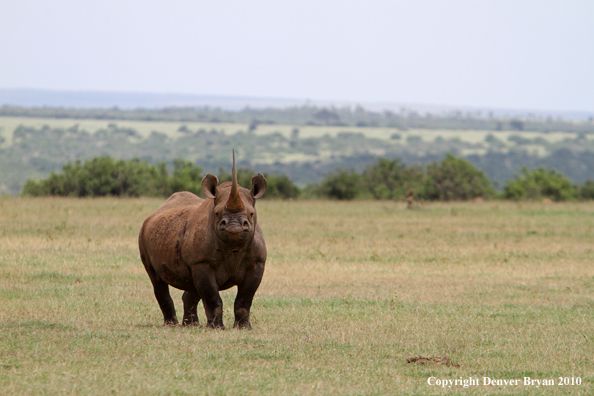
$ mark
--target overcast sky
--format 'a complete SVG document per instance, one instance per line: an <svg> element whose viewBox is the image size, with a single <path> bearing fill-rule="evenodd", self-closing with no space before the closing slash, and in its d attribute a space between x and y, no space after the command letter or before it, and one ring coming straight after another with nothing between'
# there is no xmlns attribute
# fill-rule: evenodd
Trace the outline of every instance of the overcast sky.
<svg viewBox="0 0 594 396"><path fill-rule="evenodd" d="M169 92L193 94L372 102L386 102L527 109L592 111L594 107L594 1L549 0L437 1L326 1L288 0L266 1L128 1L124 0L72 1L3 0L0 4L0 88L29 88L139 92Z"/></svg>

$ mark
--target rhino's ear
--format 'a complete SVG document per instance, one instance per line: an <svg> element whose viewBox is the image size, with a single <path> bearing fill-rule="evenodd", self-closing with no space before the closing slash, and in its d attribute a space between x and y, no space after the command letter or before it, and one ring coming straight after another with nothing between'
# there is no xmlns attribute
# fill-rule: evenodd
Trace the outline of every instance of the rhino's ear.
<svg viewBox="0 0 594 396"><path fill-rule="evenodd" d="M202 181L202 190L206 197L209 198L215 198L217 188L219 181L217 177L211 174L206 174Z"/></svg>
<svg viewBox="0 0 594 396"><path fill-rule="evenodd" d="M265 193L267 189L267 184L266 180L263 175L259 173L257 176L252 177L252 178L251 182L253 187L252 186L251 194L254 199L258 199L264 196Z"/></svg>

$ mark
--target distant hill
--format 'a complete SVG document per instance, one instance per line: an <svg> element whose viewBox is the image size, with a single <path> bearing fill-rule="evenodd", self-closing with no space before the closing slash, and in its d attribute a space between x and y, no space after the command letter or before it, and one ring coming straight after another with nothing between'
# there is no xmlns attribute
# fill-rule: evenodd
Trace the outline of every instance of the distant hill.
<svg viewBox="0 0 594 396"><path fill-rule="evenodd" d="M259 98L205 95L196 95L169 93L112 92L106 91L63 91L28 89L0 89L0 106L5 105L31 107L41 107L94 108L111 108L116 107L124 109L145 108L159 108L176 106L191 107L219 107L226 110L238 110L247 106L260 108L265 107L286 107L307 104L306 100L299 100L272 98Z"/></svg>
<svg viewBox="0 0 594 396"><path fill-rule="evenodd" d="M455 111L470 114L490 114L495 117L562 118L568 120L584 120L594 117L594 109L590 112L577 111L573 112L548 110L510 109L495 109L464 106L419 104L316 100L300 99L244 97L236 96L208 95L200 95L169 93L114 92L108 91L68 91L16 88L0 88L0 105L31 107L104 108L134 109L139 108L155 109L169 107L211 107L234 111L248 107L260 109L267 108L285 108L295 106L314 105L320 107L328 106L347 107L354 107L359 105L370 111L382 111L387 110L400 113L404 109L422 114L430 113L436 115L448 115Z"/></svg>

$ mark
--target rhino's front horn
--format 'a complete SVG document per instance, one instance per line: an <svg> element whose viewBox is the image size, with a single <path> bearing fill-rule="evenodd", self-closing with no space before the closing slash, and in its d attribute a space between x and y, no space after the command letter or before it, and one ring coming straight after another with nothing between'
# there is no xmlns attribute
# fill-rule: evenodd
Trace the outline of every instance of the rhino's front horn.
<svg viewBox="0 0 594 396"><path fill-rule="evenodd" d="M234 149L233 151L233 155L232 178L232 185L230 194L228 200L226 204L226 209L233 212L238 212L244 209L244 205L239 193L237 178L237 174Z"/></svg>

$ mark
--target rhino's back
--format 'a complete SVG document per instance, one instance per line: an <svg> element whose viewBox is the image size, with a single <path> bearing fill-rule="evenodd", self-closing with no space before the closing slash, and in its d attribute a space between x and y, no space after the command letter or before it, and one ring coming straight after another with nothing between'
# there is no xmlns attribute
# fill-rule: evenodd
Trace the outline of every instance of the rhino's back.
<svg viewBox="0 0 594 396"><path fill-rule="evenodd" d="M158 245L167 244L178 239L178 233L184 233L188 218L191 212L195 211L205 200L189 192L176 192L169 198L154 212L144 221L140 234L140 244L154 249Z"/></svg>
<svg viewBox="0 0 594 396"><path fill-rule="evenodd" d="M171 195L151 216L153 216L165 211L172 209L182 209L185 207L199 205L206 200L201 198L190 192L185 191L183 192L177 192Z"/></svg>

